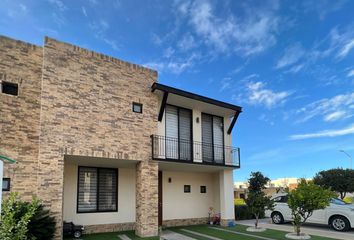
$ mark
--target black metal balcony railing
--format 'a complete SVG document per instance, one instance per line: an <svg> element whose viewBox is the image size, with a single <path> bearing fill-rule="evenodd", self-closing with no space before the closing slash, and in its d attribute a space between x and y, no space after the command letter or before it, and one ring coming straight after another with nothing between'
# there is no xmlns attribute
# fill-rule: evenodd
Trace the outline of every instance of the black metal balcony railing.
<svg viewBox="0 0 354 240"><path fill-rule="evenodd" d="M202 163L207 164L227 166L240 167L240 150L239 148L221 145L217 145L209 143L186 140L156 135L152 135L152 158L156 160L171 160L185 162Z"/></svg>

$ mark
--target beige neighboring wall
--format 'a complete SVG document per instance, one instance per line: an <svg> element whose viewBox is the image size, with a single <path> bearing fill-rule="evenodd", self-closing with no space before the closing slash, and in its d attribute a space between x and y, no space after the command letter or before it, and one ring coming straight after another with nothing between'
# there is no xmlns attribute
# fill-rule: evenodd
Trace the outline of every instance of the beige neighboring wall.
<svg viewBox="0 0 354 240"><path fill-rule="evenodd" d="M78 169L78 165L71 164L66 161L64 168L64 190L63 213L63 220L69 222L73 222L80 225L95 225L104 224L127 223L135 222L135 214L136 206L135 201L136 171L135 169L121 168L118 169L118 212L81 213L77 213L77 189Z"/></svg>
<svg viewBox="0 0 354 240"><path fill-rule="evenodd" d="M162 201L163 203L163 220L198 218L207 218L208 216L209 207L213 207L215 209L215 213L219 213L219 191L218 186L214 183L218 181L218 173L181 172L163 171L163 197ZM184 193L184 185L191 185L191 193ZM207 193L200 193L200 186L206 186L207 190ZM170 177L171 179L171 183L167 182Z"/></svg>

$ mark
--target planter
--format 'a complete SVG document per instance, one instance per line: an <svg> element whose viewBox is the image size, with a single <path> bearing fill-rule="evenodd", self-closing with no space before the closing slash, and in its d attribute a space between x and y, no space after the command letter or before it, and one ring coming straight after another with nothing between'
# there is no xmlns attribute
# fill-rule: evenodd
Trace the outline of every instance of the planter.
<svg viewBox="0 0 354 240"><path fill-rule="evenodd" d="M246 230L246 231L251 232L263 232L267 230L265 228L261 228L257 227L259 228L252 227L248 227Z"/></svg>
<svg viewBox="0 0 354 240"><path fill-rule="evenodd" d="M298 237L296 233L289 233L284 236L288 239L295 239L302 240L311 239L311 235L310 237L309 235L304 233L300 233L300 234Z"/></svg>

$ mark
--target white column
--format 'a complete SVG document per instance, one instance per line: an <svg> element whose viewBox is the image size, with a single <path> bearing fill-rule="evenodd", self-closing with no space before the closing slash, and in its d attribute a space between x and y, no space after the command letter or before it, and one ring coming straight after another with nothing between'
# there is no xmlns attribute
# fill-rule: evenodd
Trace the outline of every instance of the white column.
<svg viewBox="0 0 354 240"><path fill-rule="evenodd" d="M233 185L233 170L231 169L226 169L228 170L224 170L220 171L219 176L220 201L220 208L221 220L225 221L220 222L225 225L228 223L224 220L234 220L235 219L234 210L234 206Z"/></svg>

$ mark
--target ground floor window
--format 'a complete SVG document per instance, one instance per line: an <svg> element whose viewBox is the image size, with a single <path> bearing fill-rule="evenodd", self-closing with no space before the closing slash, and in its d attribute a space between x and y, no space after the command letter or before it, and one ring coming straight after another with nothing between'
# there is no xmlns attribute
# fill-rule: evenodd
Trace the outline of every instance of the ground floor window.
<svg viewBox="0 0 354 240"><path fill-rule="evenodd" d="M118 187L118 169L105 168L87 167L79 167L78 176L77 213L96 212L104 212L117 211Z"/></svg>

